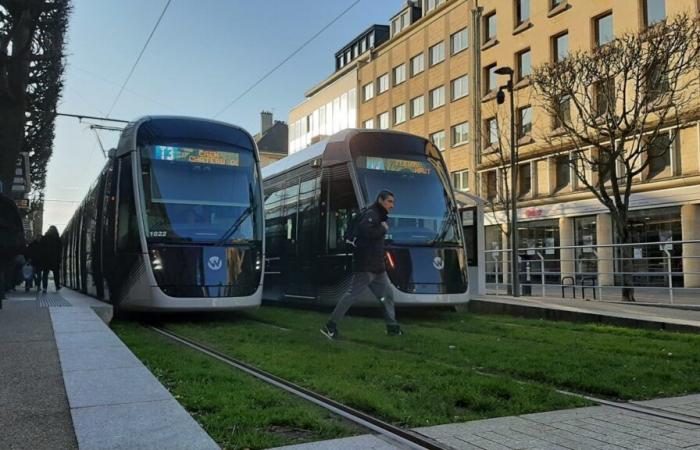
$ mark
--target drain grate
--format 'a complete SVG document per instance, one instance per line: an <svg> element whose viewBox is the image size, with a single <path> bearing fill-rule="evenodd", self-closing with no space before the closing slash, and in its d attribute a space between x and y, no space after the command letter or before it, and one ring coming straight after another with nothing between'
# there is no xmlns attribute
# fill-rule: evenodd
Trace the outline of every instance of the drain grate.
<svg viewBox="0 0 700 450"><path fill-rule="evenodd" d="M60 294L56 293L39 293L37 297L38 305L41 307L68 307L72 306L68 301L63 298Z"/></svg>

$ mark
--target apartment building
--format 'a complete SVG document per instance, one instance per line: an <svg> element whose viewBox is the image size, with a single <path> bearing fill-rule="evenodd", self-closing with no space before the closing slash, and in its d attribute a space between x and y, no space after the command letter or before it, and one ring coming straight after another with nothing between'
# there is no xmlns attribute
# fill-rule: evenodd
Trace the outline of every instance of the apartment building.
<svg viewBox="0 0 700 450"><path fill-rule="evenodd" d="M478 0L479 17L475 21L480 39L477 57L481 73L478 108L481 141L477 151L478 193L484 198L494 198L502 183L498 158L491 157L497 132L497 116L509 118L508 103L499 106L495 99L497 89L507 81L507 77L494 73L497 68L507 66L514 69L519 162L516 190L519 196L518 231L521 247L536 247L611 244L615 241L611 217L606 208L578 181L561 149L548 148L540 137L556 128L551 115L537 105L538 101L528 79L533 67L563 59L572 51L588 52L624 33L642 31L657 22L681 13L696 16L700 10L700 1L690 0ZM630 201L633 237L639 243L700 239L700 116L697 112L687 116L675 140L670 140L672 129L668 130L669 151L636 180ZM547 270L566 276L588 271L605 272L598 279L601 285L611 285L614 281L610 273L616 270L612 259L597 259L592 255L593 249L584 247L576 250L546 250ZM700 256L700 246L692 244L670 246L674 271L700 271L699 260L689 257ZM652 266L647 258L664 255L665 246L640 246L635 252L635 270L639 272L665 272L668 268ZM496 224L506 222L505 212L486 216L486 250L508 247ZM700 287L700 276L688 274L674 278L674 286ZM638 282L667 283L664 276L650 276ZM559 283L559 274L550 281Z"/></svg>
<svg viewBox="0 0 700 450"><path fill-rule="evenodd" d="M359 99L358 112L358 125L362 128L393 129L427 137L441 150L456 188L465 191L475 188L474 180L469 176L473 173L475 148L470 127L472 122L471 83L470 29L468 23L470 19L472 2L463 0L425 0L409 2L391 20L391 38L372 52L371 58L358 68Z"/></svg>

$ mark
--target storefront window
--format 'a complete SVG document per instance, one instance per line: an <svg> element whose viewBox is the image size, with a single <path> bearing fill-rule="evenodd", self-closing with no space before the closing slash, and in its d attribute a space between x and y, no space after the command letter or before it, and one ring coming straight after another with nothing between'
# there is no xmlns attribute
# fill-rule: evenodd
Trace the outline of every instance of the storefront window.
<svg viewBox="0 0 700 450"><path fill-rule="evenodd" d="M485 252L485 262L486 280L488 283L492 283L496 282L496 274L498 274L498 283L504 283L504 278L502 274L503 268L501 264L504 258L508 258L508 254L504 252L494 251L502 249L503 235L499 225L484 226Z"/></svg>
<svg viewBox="0 0 700 450"><path fill-rule="evenodd" d="M597 243L596 216L574 217L575 245L585 247L577 247L575 252L576 256L576 273L585 276L592 276L597 274L597 259L595 246Z"/></svg>
<svg viewBox="0 0 700 450"><path fill-rule="evenodd" d="M668 286L668 278L666 274L668 271L666 249L670 254L672 271L677 274L673 279L673 287L679 287L683 286L682 265L682 244L662 244L666 241L682 241L680 207L670 207L654 209L631 211L629 215L629 229L632 234L631 242L643 244L650 243L655 244L634 246L629 255L632 259L632 271L635 273L633 283L638 286ZM622 260L616 260L616 271L622 272ZM622 275L617 275L615 284L622 285ZM616 254L618 258L622 258L622 251L618 248Z"/></svg>
<svg viewBox="0 0 700 450"><path fill-rule="evenodd" d="M548 283L558 284L560 279L560 250L557 248L560 244L559 221L555 219L550 220L543 220L524 222L518 224L518 228L519 248L527 248L528 250L519 252L520 257L524 264L529 260L531 275L531 280L532 284L541 283L541 274L542 270L540 256L544 257L545 282ZM523 271L525 266L521 266Z"/></svg>

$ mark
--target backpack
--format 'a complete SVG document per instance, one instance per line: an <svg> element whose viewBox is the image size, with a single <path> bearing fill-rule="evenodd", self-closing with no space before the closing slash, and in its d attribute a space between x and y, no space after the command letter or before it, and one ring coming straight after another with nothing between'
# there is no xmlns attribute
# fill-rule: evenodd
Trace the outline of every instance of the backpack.
<svg viewBox="0 0 700 450"><path fill-rule="evenodd" d="M348 222L347 229L345 230L344 239L346 246L353 249L357 247L358 230L358 226L361 220L369 208L365 208L360 211L352 213Z"/></svg>
<svg viewBox="0 0 700 450"><path fill-rule="evenodd" d="M25 281L29 281L33 279L34 275L34 270L33 266L29 263L25 263L22 268L22 276Z"/></svg>

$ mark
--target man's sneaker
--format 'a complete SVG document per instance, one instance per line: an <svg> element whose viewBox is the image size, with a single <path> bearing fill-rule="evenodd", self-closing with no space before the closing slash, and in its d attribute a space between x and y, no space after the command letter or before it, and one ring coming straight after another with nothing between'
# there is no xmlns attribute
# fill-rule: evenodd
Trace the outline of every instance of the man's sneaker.
<svg viewBox="0 0 700 450"><path fill-rule="evenodd" d="M329 324L325 324L320 330L320 332L330 340L334 340L338 338L338 333L337 328L333 325Z"/></svg>
<svg viewBox="0 0 700 450"><path fill-rule="evenodd" d="M399 325L388 325L387 328L387 335L394 336L399 336L403 335L403 331L401 329Z"/></svg>

